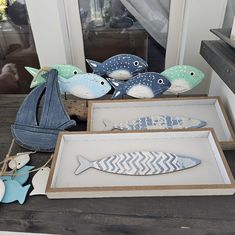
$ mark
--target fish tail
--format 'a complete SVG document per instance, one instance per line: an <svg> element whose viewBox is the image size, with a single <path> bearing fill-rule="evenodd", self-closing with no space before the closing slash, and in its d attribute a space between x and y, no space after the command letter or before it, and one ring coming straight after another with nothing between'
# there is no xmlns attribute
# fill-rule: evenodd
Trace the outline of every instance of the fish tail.
<svg viewBox="0 0 235 235"><path fill-rule="evenodd" d="M41 76L41 73L39 69L37 69L30 67L25 67L25 68L33 77L33 79L30 85L30 88L33 88L44 83L45 83L46 80Z"/></svg>
<svg viewBox="0 0 235 235"><path fill-rule="evenodd" d="M123 98L123 97L125 93L125 82L115 80L115 79L106 78L106 79L112 86L115 90L112 96L112 99L119 99Z"/></svg>
<svg viewBox="0 0 235 235"><path fill-rule="evenodd" d="M20 204L23 204L25 200L27 193L31 185L29 184L25 186L21 189L21 190L18 201Z"/></svg>
<svg viewBox="0 0 235 235"><path fill-rule="evenodd" d="M79 166L77 168L74 173L76 174L74 175L77 175L83 172L92 167L93 167L93 166L92 162L91 162L82 156L80 154L77 158L78 162L79 162Z"/></svg>
<svg viewBox="0 0 235 235"><path fill-rule="evenodd" d="M114 126L114 123L111 121L107 119L103 119L103 123L105 127L104 126L104 130L113 130Z"/></svg>
<svg viewBox="0 0 235 235"><path fill-rule="evenodd" d="M86 60L87 62L92 69L94 71L92 72L98 75L104 75L105 73L106 72L102 70L101 63L93 60L87 59Z"/></svg>

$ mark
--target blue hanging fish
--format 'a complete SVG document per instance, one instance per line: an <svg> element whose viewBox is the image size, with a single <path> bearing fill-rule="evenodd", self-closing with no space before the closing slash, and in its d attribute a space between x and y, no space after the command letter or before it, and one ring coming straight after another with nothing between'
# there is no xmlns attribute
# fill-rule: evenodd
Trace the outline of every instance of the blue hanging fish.
<svg viewBox="0 0 235 235"><path fill-rule="evenodd" d="M148 66L148 64L141 58L137 56L129 54L120 54L109 58L102 63L97 62L92 60L86 59L87 62L92 69L94 74L102 75L106 75L111 78L119 80L125 80L129 79L135 75L146 70Z"/></svg>
<svg viewBox="0 0 235 235"><path fill-rule="evenodd" d="M3 198L1 202L4 203L8 203L12 202L17 201L21 204L23 204L25 200L27 193L30 187L30 184L23 187L22 187L20 183L14 180L4 180L5 188L5 193Z"/></svg>
<svg viewBox="0 0 235 235"><path fill-rule="evenodd" d="M107 79L112 85L115 89L115 91L112 97L112 99L116 99L121 98L126 94L133 97L138 98L152 98L162 94L164 92L171 86L171 84L163 75L153 72L147 72L136 76L126 82L108 79Z"/></svg>
<svg viewBox="0 0 235 235"><path fill-rule="evenodd" d="M13 175L14 176L9 175L5 175L0 177L3 180L14 180L18 182L22 185L28 180L29 176L29 171L33 169L35 167L33 166L25 166L15 172L16 175L15 176ZM10 174L14 172L6 172Z"/></svg>
<svg viewBox="0 0 235 235"><path fill-rule="evenodd" d="M93 99L101 97L108 93L111 89L111 87L109 83L103 78L98 75L90 73L85 73L87 74L78 74L74 76L69 79L65 79L61 77L59 77L59 84L61 93L62 93L66 92L83 99Z"/></svg>

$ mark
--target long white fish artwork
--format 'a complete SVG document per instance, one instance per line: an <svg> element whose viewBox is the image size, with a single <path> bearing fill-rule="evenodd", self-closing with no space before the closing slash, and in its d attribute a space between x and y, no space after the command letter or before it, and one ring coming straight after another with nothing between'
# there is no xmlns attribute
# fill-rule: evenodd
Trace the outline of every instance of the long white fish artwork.
<svg viewBox="0 0 235 235"><path fill-rule="evenodd" d="M157 152L142 151L138 152L134 152L117 154L113 155L94 161L90 161L82 156L78 156L78 161L79 165L75 171L75 175L80 174L90 168L94 168L98 170L106 172L115 174L128 175L137 175L141 176L156 175L174 172L194 167L200 164L201 160L191 157L178 155L171 153Z"/></svg>
<svg viewBox="0 0 235 235"><path fill-rule="evenodd" d="M150 116L142 117L128 121L119 123L114 123L107 119L103 119L104 129L107 130L142 130L161 129L174 129L195 128L199 128L203 127L207 124L206 122L201 120L188 117L182 117L166 115L161 115L157 116Z"/></svg>

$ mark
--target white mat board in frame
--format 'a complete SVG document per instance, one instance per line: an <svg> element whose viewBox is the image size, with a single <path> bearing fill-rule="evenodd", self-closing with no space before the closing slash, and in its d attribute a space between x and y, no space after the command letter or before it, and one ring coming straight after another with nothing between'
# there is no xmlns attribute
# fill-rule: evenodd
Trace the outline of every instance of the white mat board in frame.
<svg viewBox="0 0 235 235"><path fill-rule="evenodd" d="M108 197L128 197L151 196L176 196L199 195L229 195L234 194L235 190L234 180L228 165L212 128L203 130L171 131L125 132L127 133L119 132L112 133L94 132L77 132L73 133L63 132L59 136L55 152L51 170L47 186L46 193L49 198L85 198ZM75 175L74 172L78 165L77 156L79 154L92 161L117 153L130 152L143 150L169 152L180 154L197 158L201 160L201 164L193 168L182 171L167 174L150 176L131 176L112 174L99 171L95 169L90 169L79 175Z"/></svg>
<svg viewBox="0 0 235 235"><path fill-rule="evenodd" d="M88 110L88 116L87 131L104 131L105 127L104 120L108 120L116 124L123 122L130 121L140 117L163 115L189 117L205 121L208 124L203 128L213 128L223 149L235 149L235 137L234 132L222 103L219 97L180 97L178 98L168 98L146 99L110 100L101 100L89 101Z"/></svg>

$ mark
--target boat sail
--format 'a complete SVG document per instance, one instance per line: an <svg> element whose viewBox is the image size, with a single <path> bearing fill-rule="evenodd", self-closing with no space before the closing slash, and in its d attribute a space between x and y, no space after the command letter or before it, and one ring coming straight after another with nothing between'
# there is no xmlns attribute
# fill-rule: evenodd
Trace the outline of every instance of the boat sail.
<svg viewBox="0 0 235 235"><path fill-rule="evenodd" d="M36 151L50 152L54 151L55 146L57 138L59 132L76 125L76 121L71 120L65 109L61 99L60 94L58 82L58 72L54 69L43 75L46 79L46 83L42 84L31 91L27 96L23 102L17 114L15 122L11 127L12 134L18 144L23 147L29 149ZM43 106L40 120L37 120L37 115L39 111L39 103L42 98L44 94L44 102Z"/></svg>

